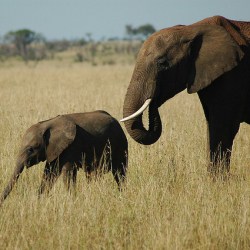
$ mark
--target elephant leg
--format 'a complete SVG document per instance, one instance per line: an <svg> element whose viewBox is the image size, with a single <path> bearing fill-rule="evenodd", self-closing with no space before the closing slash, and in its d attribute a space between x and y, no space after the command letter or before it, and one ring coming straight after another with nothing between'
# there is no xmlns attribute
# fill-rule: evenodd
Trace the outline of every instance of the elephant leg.
<svg viewBox="0 0 250 250"><path fill-rule="evenodd" d="M53 186L58 177L60 176L61 172L60 168L59 168L58 164L54 163L51 163L51 164L47 162L45 166L45 167L41 183L38 193L39 197L46 189L47 193L48 193Z"/></svg>
<svg viewBox="0 0 250 250"><path fill-rule="evenodd" d="M77 174L78 169L77 166L74 165L72 171L72 181L74 189L76 188L76 184Z"/></svg>
<svg viewBox="0 0 250 250"><path fill-rule="evenodd" d="M209 122L209 133L210 155L210 164L208 168L209 172L213 174L222 173L229 173L230 167L230 161L233 142L234 138L237 133L239 129L239 123L232 122L232 123L227 122L229 123L223 122L222 120L218 120L215 122Z"/></svg>
<svg viewBox="0 0 250 250"><path fill-rule="evenodd" d="M230 161L232 148L234 139L239 129L240 123L242 119L242 114L244 107L242 100L244 100L245 96L244 91L239 91L240 87L244 88L244 86L235 84L231 78L234 78L234 76L229 74L222 79L218 84L215 84L199 92L198 93L204 112L206 119L208 123L209 141L209 145L210 163L208 166L208 171L213 174L222 173L229 173L230 167Z"/></svg>
<svg viewBox="0 0 250 250"><path fill-rule="evenodd" d="M122 171L121 167L120 169L115 169L117 170L112 169L112 173L115 180L118 186L118 188L121 192L122 187L122 183L123 184L126 177L126 171L124 166Z"/></svg>
<svg viewBox="0 0 250 250"><path fill-rule="evenodd" d="M64 184L68 191L69 189L70 191L71 181L73 185L74 190L76 185L77 170L77 166L72 164L73 163L68 162L64 164L62 168L63 178Z"/></svg>
<svg viewBox="0 0 250 250"><path fill-rule="evenodd" d="M85 174L87 182L88 183L90 183L92 181L95 170L95 168L93 168L93 163L90 161L92 160L86 159L83 165L83 167Z"/></svg>
<svg viewBox="0 0 250 250"><path fill-rule="evenodd" d="M86 167L85 173L86 177L88 183L90 183L92 179L92 175L91 171L89 167Z"/></svg>
<svg viewBox="0 0 250 250"><path fill-rule="evenodd" d="M207 130L206 137L207 135L206 139L207 137L206 148L206 156L207 166L211 166L210 165L210 159L209 161L210 157L210 137L209 128L209 124L207 120ZM209 171L209 167L208 168Z"/></svg>
<svg viewBox="0 0 250 250"><path fill-rule="evenodd" d="M122 152L122 154L118 154L118 155L113 154L112 159L113 157L112 164L112 173L115 180L118 186L118 189L121 190L122 186L122 185L124 182L126 177L127 165L127 152Z"/></svg>

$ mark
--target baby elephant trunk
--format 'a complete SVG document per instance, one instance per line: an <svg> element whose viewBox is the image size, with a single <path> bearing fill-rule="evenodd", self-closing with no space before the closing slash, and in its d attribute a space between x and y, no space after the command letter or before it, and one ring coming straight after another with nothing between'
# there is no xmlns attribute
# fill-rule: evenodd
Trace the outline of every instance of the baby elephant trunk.
<svg viewBox="0 0 250 250"><path fill-rule="evenodd" d="M9 194L17 181L24 168L24 164L22 163L17 163L16 167L8 184L4 190L1 196L0 201L0 206L1 206L3 202Z"/></svg>

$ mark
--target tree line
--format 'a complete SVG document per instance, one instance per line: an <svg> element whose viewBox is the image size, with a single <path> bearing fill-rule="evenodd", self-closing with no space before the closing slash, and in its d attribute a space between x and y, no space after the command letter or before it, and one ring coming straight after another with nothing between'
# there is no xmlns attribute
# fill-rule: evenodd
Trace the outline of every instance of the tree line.
<svg viewBox="0 0 250 250"><path fill-rule="evenodd" d="M92 50L92 54L95 55L95 49L101 41L96 41L92 38L91 33L87 33L85 37L79 39L71 40L59 40L49 41L41 34L29 29L19 29L21 30L11 31L4 35L0 45L0 59L18 56L25 61L32 60L41 60L47 58L49 53L50 57L54 53L64 51L72 47L81 47L88 46ZM135 40L142 41L155 31L155 29L151 24L146 24L138 27L134 27L131 25L125 25L125 37L121 39L117 39L111 38L107 41L114 40L120 40L133 41ZM126 49L127 52L131 50ZM130 46L129 42L127 46ZM133 48L131 51L134 52ZM116 48L116 52L118 51Z"/></svg>

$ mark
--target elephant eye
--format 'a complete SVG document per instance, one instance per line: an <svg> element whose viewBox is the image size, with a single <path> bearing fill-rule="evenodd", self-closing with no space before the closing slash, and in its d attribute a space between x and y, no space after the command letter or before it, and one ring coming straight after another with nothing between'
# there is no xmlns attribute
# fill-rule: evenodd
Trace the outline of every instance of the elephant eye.
<svg viewBox="0 0 250 250"><path fill-rule="evenodd" d="M158 62L157 60L158 64L162 64L165 63L166 60L165 57L158 58Z"/></svg>
<svg viewBox="0 0 250 250"><path fill-rule="evenodd" d="M34 150L32 147L29 147L27 150L28 153L31 154L35 151Z"/></svg>
<svg viewBox="0 0 250 250"><path fill-rule="evenodd" d="M166 57L160 57L162 58L158 58L157 63L160 67L161 66L168 67L169 65L168 61Z"/></svg>

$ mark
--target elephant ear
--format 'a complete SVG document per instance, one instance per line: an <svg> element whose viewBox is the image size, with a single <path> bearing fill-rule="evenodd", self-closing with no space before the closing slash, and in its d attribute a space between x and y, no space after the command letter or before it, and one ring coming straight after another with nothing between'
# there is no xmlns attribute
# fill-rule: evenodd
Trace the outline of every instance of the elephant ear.
<svg viewBox="0 0 250 250"><path fill-rule="evenodd" d="M44 130L44 135L46 146L46 158L48 162L52 162L54 160L74 141L76 133L76 127L75 123L66 117L64 116L59 116L51 120L47 121L47 127L45 131Z"/></svg>
<svg viewBox="0 0 250 250"><path fill-rule="evenodd" d="M195 35L191 44L191 55L195 55L194 64L188 78L187 89L188 93L195 93L211 84L215 80L226 72L229 71L238 65L244 55L243 51L241 49L237 43L233 40L228 32L222 27L215 25L193 25L192 28Z"/></svg>

